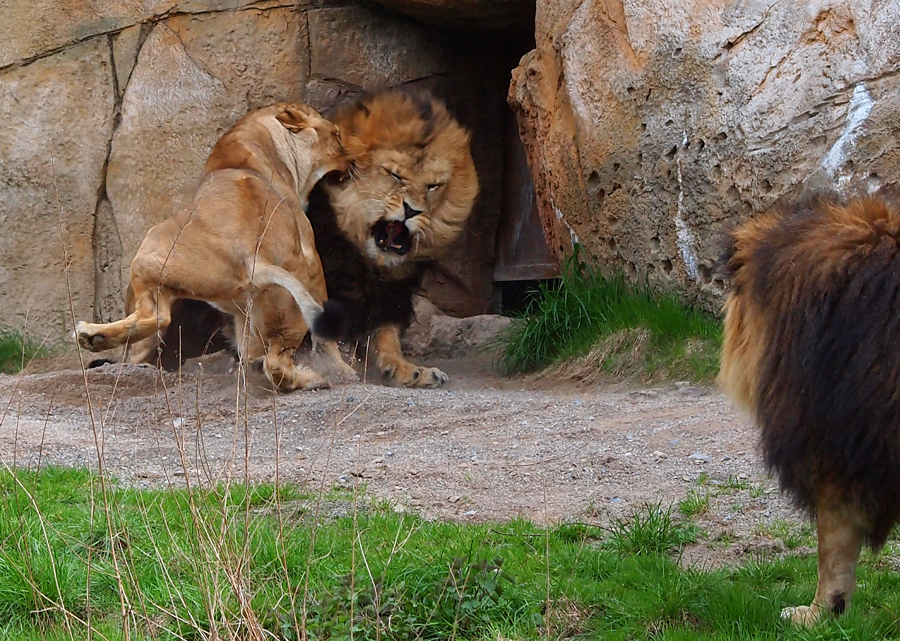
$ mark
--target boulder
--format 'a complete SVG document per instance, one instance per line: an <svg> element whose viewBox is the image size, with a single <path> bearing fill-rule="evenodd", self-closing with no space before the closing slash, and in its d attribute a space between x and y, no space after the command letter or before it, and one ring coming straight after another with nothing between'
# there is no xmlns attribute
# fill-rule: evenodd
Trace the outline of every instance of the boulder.
<svg viewBox="0 0 900 641"><path fill-rule="evenodd" d="M417 296L415 300L415 320L403 336L401 341L405 353L414 358L461 358L479 349L488 349L492 340L512 322L509 318L497 315L485 314L462 318L456 318L445 314L425 297Z"/></svg>
<svg viewBox="0 0 900 641"><path fill-rule="evenodd" d="M534 176L540 215L552 248L560 257L577 241L601 264L662 286L676 288L716 309L723 285L714 274L721 231L733 223L810 187L873 190L900 179L900 89L895 80L900 64L900 41L895 36L900 13L900 1L780 3L731 1L713 4L704 0L589 0L585 2L538 0L535 50L525 56L513 73L509 100L516 112Z"/></svg>
<svg viewBox="0 0 900 641"><path fill-rule="evenodd" d="M77 318L91 318L94 299L94 275L91 238L112 128L115 98L110 46L106 37L96 38L0 75L0 112L4 116L0 131L0 250L0 306L3 310L3 324L55 341L73 328L72 310Z"/></svg>

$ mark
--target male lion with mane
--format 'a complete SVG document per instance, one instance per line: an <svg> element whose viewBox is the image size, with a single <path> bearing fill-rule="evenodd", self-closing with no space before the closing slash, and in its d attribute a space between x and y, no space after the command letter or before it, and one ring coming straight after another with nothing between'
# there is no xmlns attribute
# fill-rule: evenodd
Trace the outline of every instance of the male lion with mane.
<svg viewBox="0 0 900 641"><path fill-rule="evenodd" d="M366 95L328 115L343 130L353 166L349 174L327 176L311 193L308 215L315 231L316 245L323 264L329 297L347 308L350 325L347 337L359 337L373 330L377 368L394 384L413 387L439 387L449 380L439 369L414 365L402 356L400 333L410 324L413 314L412 296L420 287L425 270L444 253L464 229L478 193L478 180L470 152L468 133L449 114L444 104L432 97L393 89Z"/></svg>
<svg viewBox="0 0 900 641"><path fill-rule="evenodd" d="M880 549L900 515L900 250L900 212L895 205L876 198L857 198L847 203L827 194L756 217L730 233L723 265L732 285L726 303L725 335L719 381L728 394L752 414L761 429L761 446L766 466L778 474L782 488L818 522L818 585L812 605L786 608L781 616L809 626L823 614L847 612L856 586L856 566L863 542Z"/></svg>
<svg viewBox="0 0 900 641"><path fill-rule="evenodd" d="M322 387L328 383L317 371L297 367L292 358L309 330L324 345L324 351L342 375L354 375L352 368L343 361L333 340L343 333L340 307L328 304L321 263L315 249L312 228L304 213L310 188L328 171L346 171L350 163L338 128L308 105L280 103L251 112L238 121L215 145L205 165L195 196L188 206L149 231L131 264L131 299L134 311L123 320L106 324L77 323L76 336L81 346L94 352L127 345L126 361L140 363L152 358L171 321L173 304L180 299L202 300L233 316L238 350L248 362L262 358L265 375L281 391Z"/></svg>

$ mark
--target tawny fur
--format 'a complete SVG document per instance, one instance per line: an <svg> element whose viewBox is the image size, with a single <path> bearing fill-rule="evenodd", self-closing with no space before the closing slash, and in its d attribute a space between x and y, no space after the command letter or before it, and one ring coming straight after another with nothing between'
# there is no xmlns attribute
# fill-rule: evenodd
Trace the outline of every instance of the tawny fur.
<svg viewBox="0 0 900 641"><path fill-rule="evenodd" d="M294 365L293 356L310 327L322 342L326 353L342 375L351 375L352 369L342 361L333 340L341 331L327 324L335 319L328 312L325 282L311 227L304 213L310 189L327 171L345 171L350 165L338 128L307 105L281 103L246 114L218 141L206 162L196 194L189 206L149 231L130 266L134 311L124 320L107 324L77 323L76 334L81 346L94 352L127 344L126 358L134 363L154 359L159 340L170 323L173 301L184 298L205 301L235 317L235 338L240 352L247 361L262 358L265 373L282 390L318 387L327 383L319 373Z"/></svg>
<svg viewBox="0 0 900 641"><path fill-rule="evenodd" d="M411 298L421 282L421 275L428 264L443 255L464 229L478 193L478 181L470 151L468 133L449 114L444 104L432 97L390 90L366 96L339 109L331 117L342 129L354 169L343 179L323 180L321 197L312 194L309 215L315 229L317 247L322 257L330 296L349 308L353 334L375 331L376 362L380 370L396 385L436 387L448 380L440 370L412 365L401 354L399 336L412 314Z"/></svg>
<svg viewBox="0 0 900 641"><path fill-rule="evenodd" d="M762 451L766 465L777 473L783 489L819 522L819 585L812 605L786 610L785 615L800 623L812 623L825 611L840 613L849 608L855 585L855 566L863 541L878 549L900 517L900 353L894 347L900 343L900 212L892 203L873 198L858 198L846 203L830 194L771 211L744 224L729 235L724 266L730 281L719 383L734 401L747 410L760 426Z"/></svg>

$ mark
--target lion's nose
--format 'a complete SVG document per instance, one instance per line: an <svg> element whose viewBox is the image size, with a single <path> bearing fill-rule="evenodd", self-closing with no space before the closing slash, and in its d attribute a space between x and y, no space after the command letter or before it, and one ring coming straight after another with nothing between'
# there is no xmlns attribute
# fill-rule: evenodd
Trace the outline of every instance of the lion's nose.
<svg viewBox="0 0 900 641"><path fill-rule="evenodd" d="M409 219L417 215L422 213L423 210L419 209L415 209L412 207L408 203L404 201L404 211L405 219Z"/></svg>

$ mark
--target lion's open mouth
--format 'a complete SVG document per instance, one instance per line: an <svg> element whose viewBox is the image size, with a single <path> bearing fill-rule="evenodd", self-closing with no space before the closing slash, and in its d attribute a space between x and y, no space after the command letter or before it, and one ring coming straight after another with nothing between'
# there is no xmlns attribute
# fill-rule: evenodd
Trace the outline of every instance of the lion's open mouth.
<svg viewBox="0 0 900 641"><path fill-rule="evenodd" d="M400 221L389 221L381 219L373 228L373 235L376 245L382 250L388 252L392 252L402 256L406 254L411 248L411 236L404 222Z"/></svg>

